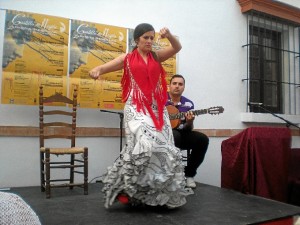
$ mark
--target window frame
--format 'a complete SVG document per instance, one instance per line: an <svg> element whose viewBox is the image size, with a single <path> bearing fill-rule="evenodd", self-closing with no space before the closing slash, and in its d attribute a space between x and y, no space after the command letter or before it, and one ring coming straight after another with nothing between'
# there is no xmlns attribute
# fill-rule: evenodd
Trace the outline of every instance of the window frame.
<svg viewBox="0 0 300 225"><path fill-rule="evenodd" d="M247 44L242 46L247 48L247 77L242 79L242 81L247 82L246 105L246 113L241 113L241 120L244 122L251 122L276 123L280 121L275 118L270 119L268 114L275 113L282 115L286 118L299 124L300 118L300 87L299 83L300 77L299 63L300 35L299 25L264 13L253 11L251 11L246 14L247 18ZM256 100L250 98L250 89L249 85L250 81L250 71L249 67L250 63L250 32L249 30L251 26L261 28L272 30L276 33L281 33L280 42L282 46L280 50L278 62L282 61L278 66L279 74L280 77L279 82L282 87L278 93L280 96L277 100L277 108L265 106L264 107L250 106L248 103ZM254 19L253 13L258 14L262 17L276 21L274 25L266 20ZM292 54L294 57L289 56L287 57L283 54ZM289 29L293 27L293 32ZM294 73L293 77L290 73ZM261 113L264 115L256 115ZM248 19L252 17L252 20Z"/></svg>

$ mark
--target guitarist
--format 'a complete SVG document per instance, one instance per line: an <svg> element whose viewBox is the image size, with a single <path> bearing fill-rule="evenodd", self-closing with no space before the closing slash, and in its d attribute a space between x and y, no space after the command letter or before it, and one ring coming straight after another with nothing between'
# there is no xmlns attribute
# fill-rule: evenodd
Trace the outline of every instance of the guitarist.
<svg viewBox="0 0 300 225"><path fill-rule="evenodd" d="M181 149L191 149L191 154L187 161L187 165L185 168L186 186L192 188L196 188L196 184L194 180L194 176L196 175L198 167L200 166L204 159L209 143L209 138L205 134L193 130L193 122L195 118L192 112L188 112L194 109L194 105L192 101L182 95L185 88L185 80L183 76L178 74L174 74L171 79L169 86L168 100L166 104L167 108L171 108L175 107L180 112L185 113L183 117L179 119L177 126L172 128L174 138L175 146Z"/></svg>

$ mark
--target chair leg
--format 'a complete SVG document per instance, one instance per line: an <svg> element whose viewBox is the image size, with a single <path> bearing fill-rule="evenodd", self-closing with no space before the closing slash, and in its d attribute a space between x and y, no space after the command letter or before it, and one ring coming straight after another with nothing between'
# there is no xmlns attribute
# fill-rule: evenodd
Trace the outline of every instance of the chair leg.
<svg viewBox="0 0 300 225"><path fill-rule="evenodd" d="M84 194L87 195L88 195L88 149L86 148L84 148Z"/></svg>
<svg viewBox="0 0 300 225"><path fill-rule="evenodd" d="M42 152L40 152L40 176L41 188L41 192L45 192L45 186L44 188L45 182L45 174L44 159L44 153Z"/></svg>
<svg viewBox="0 0 300 225"><path fill-rule="evenodd" d="M70 172L70 184L71 184L75 183L74 182L74 164L75 154L71 154L70 165L71 165ZM73 189L73 186L71 185L69 187L69 189Z"/></svg>
<svg viewBox="0 0 300 225"><path fill-rule="evenodd" d="M45 183L46 187L46 198L50 198L51 193L49 192L51 192L50 187L50 150L46 148L45 153L45 163L46 179Z"/></svg>

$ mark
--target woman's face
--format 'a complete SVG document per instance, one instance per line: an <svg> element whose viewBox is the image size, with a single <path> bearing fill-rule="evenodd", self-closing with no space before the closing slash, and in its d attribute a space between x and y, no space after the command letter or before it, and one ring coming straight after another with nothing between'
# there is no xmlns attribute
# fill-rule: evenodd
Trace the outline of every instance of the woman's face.
<svg viewBox="0 0 300 225"><path fill-rule="evenodd" d="M143 34L143 35L139 37L137 44L138 49L144 52L148 52L152 50L152 45L154 40L155 34L155 32L153 31L149 31Z"/></svg>

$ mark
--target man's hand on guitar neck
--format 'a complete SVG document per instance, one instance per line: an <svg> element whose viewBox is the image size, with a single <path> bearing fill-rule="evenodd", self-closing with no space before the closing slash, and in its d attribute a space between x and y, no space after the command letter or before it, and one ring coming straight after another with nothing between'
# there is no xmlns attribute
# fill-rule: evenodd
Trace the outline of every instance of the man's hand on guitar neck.
<svg viewBox="0 0 300 225"><path fill-rule="evenodd" d="M193 128L193 122L195 118L195 116L192 111L189 111L185 113L186 123L184 124L183 129L188 129L192 130Z"/></svg>

